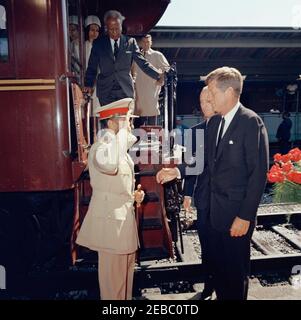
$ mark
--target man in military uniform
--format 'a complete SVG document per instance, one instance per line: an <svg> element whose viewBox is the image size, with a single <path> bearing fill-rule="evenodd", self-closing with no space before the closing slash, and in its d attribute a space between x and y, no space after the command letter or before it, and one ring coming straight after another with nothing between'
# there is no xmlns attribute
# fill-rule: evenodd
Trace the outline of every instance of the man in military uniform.
<svg viewBox="0 0 301 320"><path fill-rule="evenodd" d="M129 117L131 103L133 103L133 99L125 98L98 109L99 116L106 128L100 131L97 142L91 148L88 161L90 176L90 180L93 191L89 209L81 227L77 240L78 244L99 252L99 277L101 300L131 300L132 292L135 257L135 253L138 247L138 234L133 205L135 200L139 205L143 199L143 192L134 192L134 163L126 151L136 142L136 137L131 134Z"/></svg>

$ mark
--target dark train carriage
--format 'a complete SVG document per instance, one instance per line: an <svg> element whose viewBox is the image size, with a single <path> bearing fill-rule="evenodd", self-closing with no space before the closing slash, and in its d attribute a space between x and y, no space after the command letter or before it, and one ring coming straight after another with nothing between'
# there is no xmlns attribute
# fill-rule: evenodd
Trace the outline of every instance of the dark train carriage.
<svg viewBox="0 0 301 320"><path fill-rule="evenodd" d="M77 14L81 23L88 14L95 14L102 18L105 11L109 9L119 9L126 17L124 28L128 34L135 35L147 32L155 25L167 7L169 0L125 1L41 0L37 1L27 0L18 1L10 0L0 0L0 145L0 263L19 270L27 270L35 266L41 266L47 261L56 264L70 262L70 240L74 215L79 204L75 194L77 180L85 167L85 157L80 158L76 151L79 141L76 141L74 111L70 84L74 79L70 64L68 25L68 16Z"/></svg>

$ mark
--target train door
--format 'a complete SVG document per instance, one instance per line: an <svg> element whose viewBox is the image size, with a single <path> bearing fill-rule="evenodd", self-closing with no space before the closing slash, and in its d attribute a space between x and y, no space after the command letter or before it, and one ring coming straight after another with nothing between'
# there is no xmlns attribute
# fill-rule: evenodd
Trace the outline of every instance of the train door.
<svg viewBox="0 0 301 320"><path fill-rule="evenodd" d="M83 25L83 15L82 17L83 8L82 1L78 0L66 0L66 11L67 31L66 35L68 39L68 65L67 84L69 88L70 111L70 121L72 124L72 153L73 161L72 166L74 183L75 207L72 236L71 239L71 256L74 263L79 256L79 248L75 243L79 228L88 208L89 199L92 193L89 180L89 175L87 169L88 152L93 139L91 135L91 128L95 122L91 115L92 104L90 98L83 95L82 90L84 82L85 66L85 51Z"/></svg>
<svg viewBox="0 0 301 320"><path fill-rule="evenodd" d="M73 166L75 193L75 212L72 237L72 247L71 247L73 262L79 258L84 258L91 254L82 247L79 248L75 243L80 226L86 213L91 195L91 189L87 169L86 171L88 150L92 141L89 130L89 121L91 109L82 94L81 89L84 83L85 64L85 47L83 27L84 23L84 19L87 15L92 14L102 17L104 8L99 6L95 7L101 1L97 1L92 5L89 1L75 0L67 0L66 18L68 22L68 31L69 43L68 47L70 76L68 78L71 86L73 111L70 116L74 115L73 121L75 125L77 147L73 162ZM137 215L141 248L139 256L141 260L150 260L156 258L173 256L171 233L166 213L163 202L164 196L162 187L158 185L155 180L155 172L150 177L149 173L144 172L146 168L140 166L140 179L142 184L146 189L148 200L141 208ZM132 17L132 25L135 26L139 15ZM108 11L112 5L107 3ZM125 9L122 13L130 11ZM130 25L126 26L130 29ZM135 32L139 32L140 28Z"/></svg>

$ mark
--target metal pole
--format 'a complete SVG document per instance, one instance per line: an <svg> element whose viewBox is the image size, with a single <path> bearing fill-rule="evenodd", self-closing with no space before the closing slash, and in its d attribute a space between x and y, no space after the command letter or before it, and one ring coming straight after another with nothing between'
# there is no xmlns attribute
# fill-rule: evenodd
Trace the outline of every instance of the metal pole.
<svg viewBox="0 0 301 320"><path fill-rule="evenodd" d="M80 85L83 85L84 81L84 77L85 59L85 52L84 47L85 49L84 43L85 43L84 39L84 35L82 25L83 27L82 5L82 1L80 0L78 0L77 5L77 13L79 21L79 32L80 36L79 47L79 57L81 66L80 75Z"/></svg>
<svg viewBox="0 0 301 320"><path fill-rule="evenodd" d="M300 94L299 87L298 85L297 96L296 106L295 123L295 141L298 140L299 130L299 116L298 112L299 106L299 102Z"/></svg>
<svg viewBox="0 0 301 320"><path fill-rule="evenodd" d="M165 73L164 82L164 89L165 87L164 94L164 140L163 142L166 147L167 144L169 132L168 127L169 120L168 103L168 90L167 77Z"/></svg>

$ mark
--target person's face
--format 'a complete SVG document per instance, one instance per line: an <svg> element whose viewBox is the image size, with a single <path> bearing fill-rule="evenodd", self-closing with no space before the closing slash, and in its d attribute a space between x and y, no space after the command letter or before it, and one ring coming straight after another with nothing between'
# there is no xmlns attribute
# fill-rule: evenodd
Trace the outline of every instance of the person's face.
<svg viewBox="0 0 301 320"><path fill-rule="evenodd" d="M116 134L117 134L120 129L125 128L130 131L130 123L128 118L126 117L117 117L109 120L108 125L109 129L113 130Z"/></svg>
<svg viewBox="0 0 301 320"><path fill-rule="evenodd" d="M91 41L91 42L98 38L99 34L99 26L96 24L91 24L89 27L89 41Z"/></svg>
<svg viewBox="0 0 301 320"><path fill-rule="evenodd" d="M110 38L114 40L118 40L120 38L122 30L122 28L120 20L116 18L109 18L106 22L107 31Z"/></svg>
<svg viewBox="0 0 301 320"><path fill-rule="evenodd" d="M78 26L74 24L70 24L69 27L69 35L72 41L78 40L79 38L79 33Z"/></svg>
<svg viewBox="0 0 301 320"><path fill-rule="evenodd" d="M147 51L151 48L152 42L152 41L151 37L147 37L149 38L142 38L141 42L141 46L143 50L143 51Z"/></svg>
<svg viewBox="0 0 301 320"><path fill-rule="evenodd" d="M211 104L214 112L223 115L225 111L225 107L227 106L228 98L228 88L225 92L219 88L218 88L216 80L212 80L208 85L209 101Z"/></svg>
<svg viewBox="0 0 301 320"><path fill-rule="evenodd" d="M207 89L206 91L202 91L200 95L200 102L201 110L204 115L205 118L207 119L213 116L214 114L213 108L211 103L209 99L209 93Z"/></svg>

